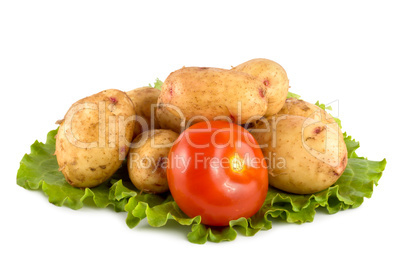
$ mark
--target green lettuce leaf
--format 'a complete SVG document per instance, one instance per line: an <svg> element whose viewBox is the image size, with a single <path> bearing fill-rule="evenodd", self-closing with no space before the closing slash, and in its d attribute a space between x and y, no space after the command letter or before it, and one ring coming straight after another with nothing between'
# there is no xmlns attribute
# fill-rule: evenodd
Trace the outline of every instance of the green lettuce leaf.
<svg viewBox="0 0 402 269"><path fill-rule="evenodd" d="M151 87L161 90L163 84L163 80L162 82L158 77L155 81L153 87L150 83L149 86L150 87Z"/></svg>
<svg viewBox="0 0 402 269"><path fill-rule="evenodd" d="M301 96L297 94L290 92L288 92L287 97L288 98L293 98L300 99Z"/></svg>
<svg viewBox="0 0 402 269"><path fill-rule="evenodd" d="M377 185L386 165L386 160L378 161L371 161L357 155L355 151L359 148L360 144L345 133L344 138L348 151L349 160L345 171L336 183L327 189L311 195L299 195L287 193L274 188L270 187L264 203L260 210L249 219L241 218L237 220L232 220L228 227L210 227L202 224L200 215L191 219L181 211L169 193L162 195L145 194L137 190L129 180L125 163L108 181L96 187L81 189L70 186L65 180L63 175L60 171L54 154L55 148L55 136L58 130L52 130L48 134L46 143L35 142L31 147L31 153L24 156L21 161L17 176L17 184L29 190L41 190L47 195L50 202L58 206L66 206L77 210L85 206L94 206L102 208L109 206L113 207L116 211L127 211L126 225L132 229L142 220L146 218L149 224L154 227L164 226L169 221L174 221L181 225L189 226L188 240L193 243L202 244L208 241L217 242L234 240L238 233L247 236L252 236L261 230L268 230L272 228L272 221L276 219L291 223L313 222L317 207L324 208L328 213L332 214L344 209L355 208L362 204L365 197L370 198L373 192L374 185Z"/></svg>

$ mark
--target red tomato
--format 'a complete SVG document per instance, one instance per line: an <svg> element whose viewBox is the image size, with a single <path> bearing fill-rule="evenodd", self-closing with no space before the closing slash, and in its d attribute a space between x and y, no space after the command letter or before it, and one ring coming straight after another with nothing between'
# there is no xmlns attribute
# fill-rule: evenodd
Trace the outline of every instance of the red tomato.
<svg viewBox="0 0 402 269"><path fill-rule="evenodd" d="M190 217L200 215L202 223L213 226L227 226L230 220L234 220L243 217L248 218L255 214L263 204L268 190L268 173L266 163L261 150L252 135L241 126L223 121L214 121L210 122L201 122L194 125L183 132L169 152L167 174L169 188L174 199L182 211Z"/></svg>

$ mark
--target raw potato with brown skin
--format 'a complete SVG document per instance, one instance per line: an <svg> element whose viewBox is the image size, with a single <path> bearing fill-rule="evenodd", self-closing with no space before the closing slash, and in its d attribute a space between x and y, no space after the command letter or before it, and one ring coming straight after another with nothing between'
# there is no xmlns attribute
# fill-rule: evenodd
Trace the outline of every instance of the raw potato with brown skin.
<svg viewBox="0 0 402 269"><path fill-rule="evenodd" d="M133 145L129 152L127 165L130 179L136 188L147 193L162 193L168 191L169 187L168 187L166 171L167 165L167 158L171 147L179 136L178 134L170 130L158 129L142 132L133 142Z"/></svg>
<svg viewBox="0 0 402 269"><path fill-rule="evenodd" d="M278 117L284 114L291 115L306 117L310 118L316 121L319 121L323 123L328 127L338 130L339 138L341 140L343 140L343 135L339 125L331 115L324 110L317 106L313 104L300 99L294 98L287 98L284 105L280 111L275 115L270 117Z"/></svg>
<svg viewBox="0 0 402 269"><path fill-rule="evenodd" d="M73 104L60 124L56 140L56 149L55 153L60 170L63 174L70 185L82 188L96 186L104 182L112 176L121 165L124 160L129 148L129 144L133 138L135 114L134 106L131 100L124 92L114 89L109 89L82 99Z"/></svg>
<svg viewBox="0 0 402 269"><path fill-rule="evenodd" d="M156 119L156 109L157 101L161 91L155 88L151 87L142 87L127 92L127 94L133 102L136 113L137 120L135 124L134 138L141 133L148 130L155 129L160 129L159 125ZM154 124L152 126L152 119ZM151 118L153 114L153 119Z"/></svg>
<svg viewBox="0 0 402 269"><path fill-rule="evenodd" d="M173 130L180 133L189 120L193 120L190 124L205 120L213 120L217 117L222 120L231 120L234 122L246 123L250 118L255 119L263 116L267 109L267 101L265 95L265 87L263 83L252 76L243 72L215 68L197 67L183 67L183 68L171 73L164 82L162 88L158 101L157 116L161 128ZM239 101L242 106L239 108Z"/></svg>
<svg viewBox="0 0 402 269"><path fill-rule="evenodd" d="M336 182L343 172L347 163L347 150L343 138L341 140L337 129L331 128L323 123L310 118L291 115L281 115L281 116L267 120L258 121L255 127L251 128L250 131L262 148L263 153L267 160L270 177L270 184L279 189L289 192L299 194L309 194L321 191L329 187ZM266 124L268 122L268 129Z"/></svg>
<svg viewBox="0 0 402 269"><path fill-rule="evenodd" d="M184 115L178 107L172 106L168 104L164 104L157 107L157 120L161 128L169 129L179 133L184 129L186 124Z"/></svg>
<svg viewBox="0 0 402 269"><path fill-rule="evenodd" d="M288 93L289 85L289 81L286 72L282 66L275 62L271 60L260 58L256 58L258 59L253 59L237 66L232 69L233 70L244 72L256 77L256 79L263 83L267 101L268 105L266 112L264 113L266 117L276 114L282 107L286 99Z"/></svg>
<svg viewBox="0 0 402 269"><path fill-rule="evenodd" d="M300 99L294 98L287 98L283 106L276 116L284 114L302 116L311 118L317 121L320 121L326 124L331 124L331 127L337 126L337 124L333 117L327 112L316 105L313 104Z"/></svg>

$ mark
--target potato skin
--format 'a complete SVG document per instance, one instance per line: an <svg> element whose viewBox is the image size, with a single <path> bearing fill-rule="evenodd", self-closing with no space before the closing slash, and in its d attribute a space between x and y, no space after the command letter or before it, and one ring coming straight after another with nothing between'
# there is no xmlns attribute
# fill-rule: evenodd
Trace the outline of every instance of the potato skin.
<svg viewBox="0 0 402 269"><path fill-rule="evenodd" d="M234 70L247 73L253 76L258 80L263 83L266 93L266 97L268 102L268 106L265 115L267 117L276 114L282 107L284 103L288 93L289 85L289 81L285 69L280 65L274 61L262 58L259 58L250 60L235 67L231 70Z"/></svg>
<svg viewBox="0 0 402 269"><path fill-rule="evenodd" d="M284 105L280 111L275 115L277 117L284 114L291 115L306 117L310 118L316 121L319 121L323 123L328 127L338 130L339 138L341 140L343 140L343 135L339 125L338 124L331 115L324 110L319 107L315 105L300 99L294 98L287 98Z"/></svg>
<svg viewBox="0 0 402 269"><path fill-rule="evenodd" d="M160 129L156 129L154 130L150 130L142 133L133 141L133 145L129 152L127 165L130 179L136 188L147 193L162 193L169 190L166 172L167 158L171 147L179 136L178 134L170 130Z"/></svg>
<svg viewBox="0 0 402 269"><path fill-rule="evenodd" d="M268 119L269 127L269 131L263 131L266 127L264 121L259 121L250 131L256 139L262 148L263 154L267 158L268 168L270 175L270 184L279 189L289 192L299 194L308 194L318 192L327 188L336 182L343 172L347 163L347 150L343 139L339 136L338 129L334 129L314 119L291 115L282 115Z"/></svg>
<svg viewBox="0 0 402 269"><path fill-rule="evenodd" d="M148 130L153 129L160 129L157 119L156 121L156 109L157 101L161 91L155 88L151 87L141 87L136 89L126 92L132 101L133 102L136 113L137 120L135 124L134 138L141 133ZM153 120L153 128L152 129L151 120ZM141 125L140 121L144 123L144 125ZM155 118L151 119L152 114L153 116ZM137 119L141 117L141 120ZM154 111L152 113L152 108Z"/></svg>
<svg viewBox="0 0 402 269"><path fill-rule="evenodd" d="M320 121L326 124L333 124L337 124L333 117L327 112L316 105L313 104L300 99L294 98L287 98L282 108L277 114L277 116L283 114L293 115L311 118L317 121Z"/></svg>
<svg viewBox="0 0 402 269"><path fill-rule="evenodd" d="M128 96L124 92L114 89L109 89L82 99L73 104L60 124L56 140L56 149L55 153L60 170L63 174L70 185L81 188L97 186L110 178L121 165L125 157L128 152L129 144L132 140L134 129L135 112L133 103ZM126 128L122 129L119 136L119 122L121 123L126 120Z"/></svg>
<svg viewBox="0 0 402 269"><path fill-rule="evenodd" d="M157 116L160 126L165 129L169 129L179 132L185 129L180 126L181 120L181 112L185 123L194 117L199 117L190 123L195 123L204 120L212 120L218 116L224 117L229 120L236 122L246 123L251 117L259 116L263 116L267 108L264 86L262 82L257 80L251 75L233 70L228 70L215 68L199 67L183 67L183 68L173 72L168 76L163 85L158 101ZM178 111L171 107L165 105L179 107ZM238 109L238 102L241 101L241 109Z"/></svg>

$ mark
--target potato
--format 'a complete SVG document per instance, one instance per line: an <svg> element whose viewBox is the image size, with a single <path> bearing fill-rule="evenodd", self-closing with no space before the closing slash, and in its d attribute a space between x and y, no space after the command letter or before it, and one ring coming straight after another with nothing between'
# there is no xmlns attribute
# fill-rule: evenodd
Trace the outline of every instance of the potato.
<svg viewBox="0 0 402 269"><path fill-rule="evenodd" d="M156 114L157 116L157 121L159 124L160 128L169 129L174 131L178 133L182 132L185 129L186 123L184 115L179 108L173 105L167 104L160 104L162 105L158 105Z"/></svg>
<svg viewBox="0 0 402 269"><path fill-rule="evenodd" d="M156 130L150 130L142 133L135 139L128 155L128 160L127 165L130 178L135 187L142 191L149 193L162 193L168 191L168 187L166 171L167 165L167 158L171 147L178 137L180 135L170 130L158 129Z"/></svg>
<svg viewBox="0 0 402 269"><path fill-rule="evenodd" d="M267 109L267 101L265 95L265 87L262 81L258 81L251 75L233 70L228 70L215 68L199 67L183 67L183 68L171 73L167 78L163 84L161 94L158 100L157 117L161 128L173 130L177 132L181 132L186 124L190 125L199 121L216 119L231 120L235 122L246 123L249 119L254 117L258 118L262 116Z"/></svg>
<svg viewBox="0 0 402 269"><path fill-rule="evenodd" d="M284 105L280 111L272 117L278 117L283 114L301 116L310 118L316 121L322 122L328 127L338 130L339 138L341 140L343 140L343 135L341 130L338 124L332 116L324 110L317 106L306 101L295 98L287 98Z"/></svg>
<svg viewBox="0 0 402 269"><path fill-rule="evenodd" d="M270 176L269 179L272 186L285 191L298 194L308 194L317 192L325 189L334 184L344 171L347 163L347 149L344 141L339 135L339 129L330 127L322 122L309 118L292 115L282 115L272 119L258 121L255 127L251 128L250 131L260 145L267 162Z"/></svg>
<svg viewBox="0 0 402 269"><path fill-rule="evenodd" d="M333 117L327 112L316 105L310 103L300 99L294 98L287 98L281 110L277 113L277 117L282 114L294 115L311 118L317 121L320 121L326 124L331 124L331 127L336 126L335 124L337 124Z"/></svg>
<svg viewBox="0 0 402 269"><path fill-rule="evenodd" d="M127 94L133 102L136 113L136 118L137 120L135 124L134 138L141 133L148 130L154 129L158 129L159 125L156 119L156 107L158 98L161 92L160 90L150 87L142 87L127 92ZM151 119L152 115L154 119ZM151 124L153 120L153 125Z"/></svg>
<svg viewBox="0 0 402 269"><path fill-rule="evenodd" d="M277 63L273 61L266 59L260 58L256 58L258 59L253 59L237 66L232 69L233 70L244 72L256 77L259 81L263 83L266 94L268 105L265 116L275 115L282 107L284 103L288 93L289 86L289 82L285 69Z"/></svg>
<svg viewBox="0 0 402 269"><path fill-rule="evenodd" d="M135 114L134 106L131 100L124 92L114 89L109 89L80 100L73 104L60 124L56 140L56 149L55 153L60 170L65 177L68 183L75 187L93 187L98 185L110 178L121 165L124 160L133 137Z"/></svg>

